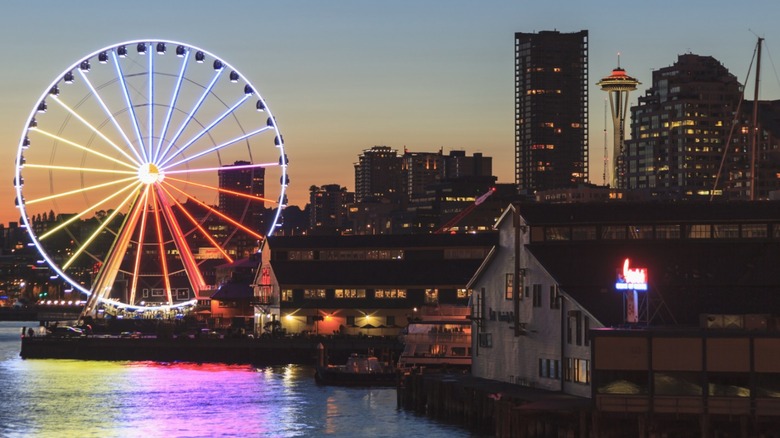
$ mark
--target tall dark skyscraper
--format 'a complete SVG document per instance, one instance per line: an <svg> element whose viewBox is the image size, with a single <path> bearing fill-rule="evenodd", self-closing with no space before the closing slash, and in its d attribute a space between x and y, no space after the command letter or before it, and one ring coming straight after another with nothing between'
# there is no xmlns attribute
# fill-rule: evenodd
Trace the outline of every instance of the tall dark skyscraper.
<svg viewBox="0 0 780 438"><path fill-rule="evenodd" d="M220 188L236 192L254 195L258 197L264 197L264 183L265 169L260 167L248 168L240 168L252 164L245 161L236 161L233 165L223 166L218 172ZM259 219L264 206L263 201L251 201L246 198L221 192L219 196L219 210L231 218L237 220L243 220L243 224L255 230L259 227Z"/></svg>
<svg viewBox="0 0 780 438"><path fill-rule="evenodd" d="M519 189L531 193L541 190L572 187L588 181L588 32L584 30L574 33L561 33L557 31L544 31L537 33L515 33L515 106L516 114L515 181Z"/></svg>

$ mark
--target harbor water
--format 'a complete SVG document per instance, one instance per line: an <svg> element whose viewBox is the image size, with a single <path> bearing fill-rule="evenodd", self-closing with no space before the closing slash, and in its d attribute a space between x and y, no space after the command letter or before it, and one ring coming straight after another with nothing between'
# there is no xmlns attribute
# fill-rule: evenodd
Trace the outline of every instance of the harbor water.
<svg viewBox="0 0 780 438"><path fill-rule="evenodd" d="M260 368L245 365L57 360L24 360L19 357L21 329L38 323L0 322L0 436L5 437L250 437L254 436L283 437L390 437L415 436L456 438L474 436L458 426L442 424L397 408L395 388L342 388L315 385L312 367L297 365Z"/></svg>

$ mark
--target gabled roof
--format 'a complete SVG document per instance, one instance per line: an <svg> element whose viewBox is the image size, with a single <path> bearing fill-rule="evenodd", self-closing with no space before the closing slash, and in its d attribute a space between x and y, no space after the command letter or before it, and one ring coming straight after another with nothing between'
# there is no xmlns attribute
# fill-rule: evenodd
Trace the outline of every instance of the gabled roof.
<svg viewBox="0 0 780 438"><path fill-rule="evenodd" d="M497 247L494 246L490 251L474 274L469 281L466 288L472 288L474 283L479 280L493 260L497 251Z"/></svg>

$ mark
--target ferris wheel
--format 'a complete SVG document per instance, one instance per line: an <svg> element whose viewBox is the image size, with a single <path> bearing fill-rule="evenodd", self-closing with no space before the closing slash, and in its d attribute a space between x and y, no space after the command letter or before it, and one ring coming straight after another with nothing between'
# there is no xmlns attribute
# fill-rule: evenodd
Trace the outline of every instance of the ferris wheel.
<svg viewBox="0 0 780 438"><path fill-rule="evenodd" d="M85 56L59 74L35 102L22 133L16 156L14 186L22 223L52 274L50 279L89 296L88 305L124 312L182 311L216 286L215 266L228 264L255 252L280 224L289 181L283 137L269 108L252 83L227 62L202 49L178 42L159 40L134 40L106 47Z"/></svg>

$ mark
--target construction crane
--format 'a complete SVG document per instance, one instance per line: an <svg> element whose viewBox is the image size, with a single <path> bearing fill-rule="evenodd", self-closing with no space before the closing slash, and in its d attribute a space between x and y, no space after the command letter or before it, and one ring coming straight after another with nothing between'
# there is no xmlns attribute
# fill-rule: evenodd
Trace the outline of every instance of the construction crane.
<svg viewBox="0 0 780 438"><path fill-rule="evenodd" d="M458 223L473 210L482 203L496 191L496 187L492 187L489 191L483 194L476 199L475 202L464 209L445 224L436 230L433 234L442 234L448 232L452 228Z"/></svg>

